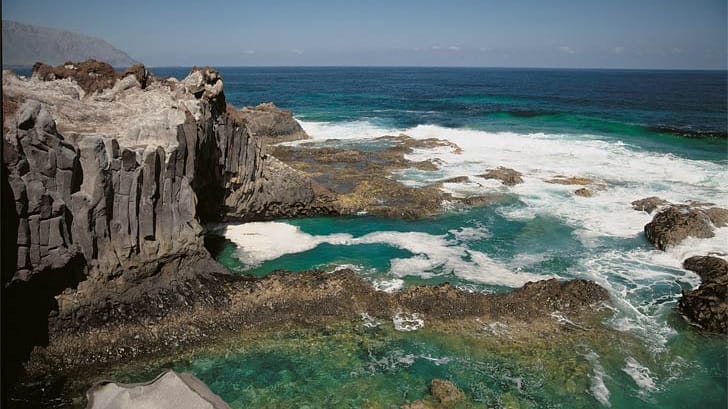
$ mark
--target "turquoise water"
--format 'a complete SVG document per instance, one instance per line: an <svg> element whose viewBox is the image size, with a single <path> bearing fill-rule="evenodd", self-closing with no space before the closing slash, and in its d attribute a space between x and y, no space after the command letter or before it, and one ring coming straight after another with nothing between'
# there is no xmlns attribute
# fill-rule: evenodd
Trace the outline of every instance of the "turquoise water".
<svg viewBox="0 0 728 409"><path fill-rule="evenodd" d="M617 334L615 339L571 339L562 346L536 341L526 346L500 344L483 335L457 336L428 328L406 333L394 331L389 322L374 330L358 325L326 331L295 331L197 354L169 365L195 373L234 407L392 407L425 396L427 382L436 377L455 380L476 407L569 408L726 408L727 351L725 338L700 335L674 311L680 293L699 284L698 276L681 268L681 261L693 254L727 254L728 229L719 229L714 239L690 240L665 252L653 249L641 231L651 216L631 209L631 201L654 195L675 202L698 200L728 206L726 72L429 69L283 68L223 68L227 100L239 106L270 100L293 111L316 145L360 149L379 149L372 137L403 133L419 139L434 137L450 140L464 149L460 155L446 149L414 151L411 160L439 159L439 171L404 170L393 177L414 187L454 176L469 176L470 182L444 185L454 195L501 193L504 199L489 207L450 211L433 220L405 221L372 217L318 218L210 227L218 259L235 273L264 275L281 268L289 270L353 268L382 290L391 291L415 284L432 285L447 281L470 291L504 292L531 280L551 277L592 279L609 290L614 311L603 323ZM504 165L523 172L524 183L511 188L477 177L486 169ZM576 197L575 187L547 183L556 174L593 178L594 198ZM185 69L155 69L158 74L184 76Z"/></svg>

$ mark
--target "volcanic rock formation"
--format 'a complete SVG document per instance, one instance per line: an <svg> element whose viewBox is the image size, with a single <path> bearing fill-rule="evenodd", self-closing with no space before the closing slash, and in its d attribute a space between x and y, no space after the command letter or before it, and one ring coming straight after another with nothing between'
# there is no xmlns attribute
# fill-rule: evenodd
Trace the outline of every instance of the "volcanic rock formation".
<svg viewBox="0 0 728 409"><path fill-rule="evenodd" d="M728 260L712 256L694 256L685 260L683 264L686 269L696 272L701 277L702 283L697 289L685 292L679 302L678 307L682 314L708 331L724 334L728 334Z"/></svg>
<svg viewBox="0 0 728 409"><path fill-rule="evenodd" d="M4 139L3 171L4 249L3 278L19 326L36 329L23 331L16 341L22 350L47 342L46 318L51 311L51 325L72 321L103 304L128 295L131 288L143 291L163 282L174 279L182 270L223 271L204 248L202 223L225 219L245 220L332 212L325 204L317 205L311 180L266 154L236 110L226 104L221 76L211 68L196 68L183 80L156 78L140 65L119 74L106 64L94 60L56 67L36 63L32 79L21 78L9 71L3 71Z"/></svg>

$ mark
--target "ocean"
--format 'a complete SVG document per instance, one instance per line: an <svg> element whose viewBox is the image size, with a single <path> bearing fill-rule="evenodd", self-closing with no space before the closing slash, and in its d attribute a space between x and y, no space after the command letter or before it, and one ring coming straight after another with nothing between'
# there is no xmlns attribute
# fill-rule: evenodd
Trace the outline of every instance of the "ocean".
<svg viewBox="0 0 728 409"><path fill-rule="evenodd" d="M417 150L408 157L414 160L439 159L440 171L404 170L393 176L412 187L456 176L475 176L502 165L523 172L524 183L510 188L482 179L443 185L453 195L501 192L507 198L491 206L448 212L432 220L410 221L373 217L313 218L210 227L224 238L216 258L235 273L264 275L281 268L289 270L353 268L383 291L448 282L470 291L503 292L538 278L591 279L609 290L614 312L605 324L639 343L639 350L588 346L572 351L529 349L489 350L455 336L422 329L406 333L390 330L340 329L325 333L305 330L216 351L203 352L165 365L193 372L234 407L395 407L425 395L428 381L436 377L454 380L479 407L548 408L726 408L727 355L725 338L699 334L678 316L675 305L682 291L699 285L698 276L681 268L682 261L691 255L728 254L728 228L718 229L715 239L690 239L663 253L647 243L642 229L652 216L632 209L630 202L653 195L674 202L697 200L728 207L727 75L725 71L676 71L439 68L221 68L227 101L238 107L271 101L292 112L315 143L372 148L372 138L403 133L415 138L444 138L463 147L459 155L448 149ZM573 187L544 182L557 175L590 177L607 185L593 197L575 197ZM153 68L155 75L185 77L189 68ZM141 380L159 369L151 366L128 377Z"/></svg>

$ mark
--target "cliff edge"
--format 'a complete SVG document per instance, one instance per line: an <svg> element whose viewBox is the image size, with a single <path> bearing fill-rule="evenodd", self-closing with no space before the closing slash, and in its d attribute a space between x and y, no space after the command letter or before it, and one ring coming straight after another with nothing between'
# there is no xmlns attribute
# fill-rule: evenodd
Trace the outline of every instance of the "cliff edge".
<svg viewBox="0 0 728 409"><path fill-rule="evenodd" d="M3 71L3 170L2 177L4 216L3 281L14 313L9 326L28 329L12 343L25 354L30 347L47 343L48 332L73 327L99 310L181 283L185 277L224 271L203 247L203 223L230 219L249 220L336 212L324 203L318 203L311 180L264 153L261 143L235 108L226 104L222 77L212 68L196 68L183 80L156 78L140 64L120 73L107 64L92 60L55 67L36 63L32 78L22 78L9 71Z"/></svg>

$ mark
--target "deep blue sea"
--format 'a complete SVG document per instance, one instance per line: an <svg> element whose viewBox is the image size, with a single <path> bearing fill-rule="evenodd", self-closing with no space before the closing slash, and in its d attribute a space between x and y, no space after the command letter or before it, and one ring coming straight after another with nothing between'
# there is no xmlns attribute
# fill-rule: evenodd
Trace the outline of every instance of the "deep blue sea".
<svg viewBox="0 0 728 409"><path fill-rule="evenodd" d="M472 291L503 292L531 280L550 277L593 279L610 291L614 313L604 323L637 344L593 341L568 351L534 342L533 350L505 350L428 330L427 318L419 331L402 333L385 322L380 332L301 334L294 342L286 336L185 359L175 367L194 372L234 407L395 407L425 395L428 382L435 377L453 379L479 407L540 408L726 408L727 369L726 338L700 335L674 312L680 292L699 285L699 277L680 266L689 255L713 253L727 256L728 228L717 229L715 239L691 239L665 252L654 249L644 238L643 227L652 217L632 209L630 202L653 195L675 202L698 200L728 206L727 72L444 68L221 68L227 100L238 107L272 101L279 107L292 110L315 144L372 149L375 137L403 133L416 138L444 138L461 146L462 154L446 148L415 150L412 160L437 159L440 171L403 170L393 177L414 187L453 176L470 176L470 182L443 185L452 195L502 193L505 199L489 207L450 211L431 221L405 221L368 217L300 219L215 227L228 241L218 258L234 272L263 275L277 269L353 268L383 291L396 291L409 285L448 282ZM476 176L499 165L522 171L525 183L511 187ZM576 197L573 186L546 183L559 175L594 179L594 197ZM155 75L184 78L189 68L153 68Z"/></svg>

